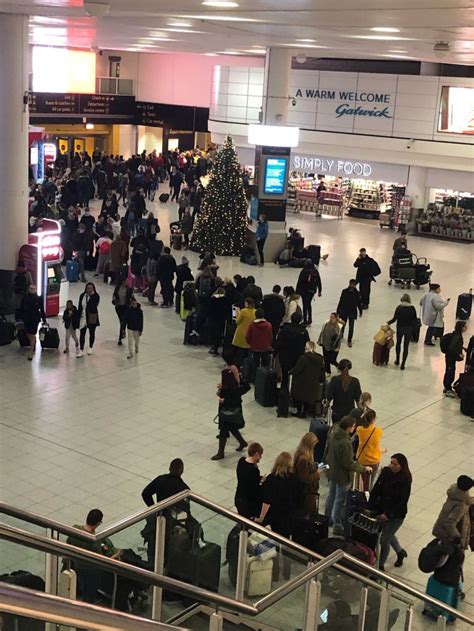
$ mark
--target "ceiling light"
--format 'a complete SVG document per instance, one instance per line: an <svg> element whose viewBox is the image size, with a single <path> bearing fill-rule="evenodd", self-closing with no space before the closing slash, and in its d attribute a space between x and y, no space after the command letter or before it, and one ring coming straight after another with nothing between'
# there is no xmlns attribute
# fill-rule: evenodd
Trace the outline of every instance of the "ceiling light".
<svg viewBox="0 0 474 631"><path fill-rule="evenodd" d="M239 55L243 54L243 53L236 51L229 51L225 50L227 51L222 51L218 52L218 54L223 55Z"/></svg>
<svg viewBox="0 0 474 631"><path fill-rule="evenodd" d="M401 37L389 35L369 35L365 36L357 35L350 35L349 37L357 39L376 40L388 41L392 41L407 40L408 38Z"/></svg>
<svg viewBox="0 0 474 631"><path fill-rule="evenodd" d="M306 61L306 54L303 52L299 52L296 57L296 60L298 64L304 64Z"/></svg>
<svg viewBox="0 0 474 631"><path fill-rule="evenodd" d="M258 54L264 55L266 54L266 50L262 49L257 49L253 48L251 49L244 49L240 52L251 54L253 55Z"/></svg>
<svg viewBox="0 0 474 631"><path fill-rule="evenodd" d="M374 27L369 30L376 32L389 33L396 33L400 32L400 29L396 28L388 27Z"/></svg>
<svg viewBox="0 0 474 631"><path fill-rule="evenodd" d="M313 39L309 39L305 38L306 39L299 39L295 40L298 42L307 43L313 43L317 41L318 40Z"/></svg>
<svg viewBox="0 0 474 631"><path fill-rule="evenodd" d="M234 8L239 6L240 5L236 2L228 0L204 0L201 5L208 6L218 8Z"/></svg>
<svg viewBox="0 0 474 631"><path fill-rule="evenodd" d="M167 29L163 29L168 32L187 33L204 33L201 31L197 31L192 29L178 28L165 28Z"/></svg>
<svg viewBox="0 0 474 631"><path fill-rule="evenodd" d="M214 57L219 55L216 53L208 52L203 54L206 56Z"/></svg>
<svg viewBox="0 0 474 631"><path fill-rule="evenodd" d="M89 16L94 17L102 17L108 14L110 9L110 4L107 2L98 2L91 0L84 0L83 5L84 9Z"/></svg>
<svg viewBox="0 0 474 631"><path fill-rule="evenodd" d="M168 22L168 26L173 27L178 27L187 28L192 26L193 25L189 22L181 21L172 21Z"/></svg>
<svg viewBox="0 0 474 631"><path fill-rule="evenodd" d="M196 15L187 15L183 17L192 19L196 19L210 21L208 20L217 21L231 21L238 22L259 23L263 23L264 20L254 18L250 18L231 16L217 15L200 14Z"/></svg>
<svg viewBox="0 0 474 631"><path fill-rule="evenodd" d="M450 47L449 42L441 41L435 44L433 48L434 53L436 57L441 58L445 57L449 54L450 50Z"/></svg>
<svg viewBox="0 0 474 631"><path fill-rule="evenodd" d="M92 123L86 123L86 126L85 126L87 130L93 130L94 128L94 124Z"/></svg>
<svg viewBox="0 0 474 631"><path fill-rule="evenodd" d="M261 45L252 45L252 48L262 49L266 49L266 47Z"/></svg>
<svg viewBox="0 0 474 631"><path fill-rule="evenodd" d="M392 53L407 53L407 50L403 49L391 49L387 52Z"/></svg>

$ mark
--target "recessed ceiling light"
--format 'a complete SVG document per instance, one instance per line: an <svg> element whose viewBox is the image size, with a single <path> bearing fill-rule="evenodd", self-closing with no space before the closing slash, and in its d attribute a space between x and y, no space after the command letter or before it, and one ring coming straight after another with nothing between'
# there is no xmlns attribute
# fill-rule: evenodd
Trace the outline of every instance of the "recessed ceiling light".
<svg viewBox="0 0 474 631"><path fill-rule="evenodd" d="M206 56L214 57L219 55L216 53L208 52L203 54Z"/></svg>
<svg viewBox="0 0 474 631"><path fill-rule="evenodd" d="M308 43L313 43L317 41L318 40L305 38L303 39L298 39L295 41L299 42Z"/></svg>
<svg viewBox="0 0 474 631"><path fill-rule="evenodd" d="M258 49L252 48L250 49L245 49L240 52L242 52L248 54L253 54L251 55L259 54L264 55L266 54L266 50L262 49Z"/></svg>
<svg viewBox="0 0 474 631"><path fill-rule="evenodd" d="M217 54L226 55L242 55L243 53L236 51L229 51L225 50L227 51L221 51Z"/></svg>
<svg viewBox="0 0 474 631"><path fill-rule="evenodd" d="M357 35L350 35L349 37L356 39L376 40L379 41L396 41L405 40L409 38L407 38L389 35L369 35L365 36Z"/></svg>
<svg viewBox="0 0 474 631"><path fill-rule="evenodd" d="M261 49L266 49L266 47L261 45L252 45L252 48Z"/></svg>
<svg viewBox="0 0 474 631"><path fill-rule="evenodd" d="M374 27L369 30L371 30L376 32L389 33L396 33L400 32L400 29L391 27Z"/></svg>
<svg viewBox="0 0 474 631"><path fill-rule="evenodd" d="M167 29L163 29L168 32L187 33L202 33L202 31L197 31L192 29L180 28L165 28Z"/></svg>
<svg viewBox="0 0 474 631"><path fill-rule="evenodd" d="M219 21L231 21L238 22L259 23L263 23L264 20L253 18L238 17L234 16L215 15L201 14L195 15L187 15L183 17L193 19Z"/></svg>
<svg viewBox="0 0 474 631"><path fill-rule="evenodd" d="M204 0L201 5L208 6L209 6L217 8L234 8L239 6L240 5L236 2L228 0Z"/></svg>
<svg viewBox="0 0 474 631"><path fill-rule="evenodd" d="M193 25L189 22L181 21L170 21L169 23L168 21L168 26L173 27L188 28L192 26Z"/></svg>
<svg viewBox="0 0 474 631"><path fill-rule="evenodd" d="M401 49L391 49L387 52L392 53L407 53L407 50Z"/></svg>

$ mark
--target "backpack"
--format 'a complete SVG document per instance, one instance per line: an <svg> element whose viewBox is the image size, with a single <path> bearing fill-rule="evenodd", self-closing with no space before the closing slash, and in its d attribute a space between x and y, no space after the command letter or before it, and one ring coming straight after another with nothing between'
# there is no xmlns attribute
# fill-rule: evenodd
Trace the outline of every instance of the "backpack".
<svg viewBox="0 0 474 631"><path fill-rule="evenodd" d="M14 281L14 293L18 295L22 295L26 294L27 288L27 279L26 274L28 273L23 271L16 274Z"/></svg>
<svg viewBox="0 0 474 631"><path fill-rule="evenodd" d="M447 354L449 351L452 339L453 334L452 333L448 333L444 335L443 335L440 342L440 349L443 354Z"/></svg>
<svg viewBox="0 0 474 631"><path fill-rule="evenodd" d="M109 241L103 240L99 247L99 251L101 255L107 255L110 253L111 245Z"/></svg>
<svg viewBox="0 0 474 631"><path fill-rule="evenodd" d="M207 276L201 276L199 280L199 285L198 294L200 298L207 298L211 296L213 289L212 283L212 279Z"/></svg>
<svg viewBox="0 0 474 631"><path fill-rule="evenodd" d="M451 544L442 542L440 539L434 539L425 547L420 552L418 562L418 566L421 572L426 573L432 573L437 569L442 567L446 562L448 560L451 549Z"/></svg>

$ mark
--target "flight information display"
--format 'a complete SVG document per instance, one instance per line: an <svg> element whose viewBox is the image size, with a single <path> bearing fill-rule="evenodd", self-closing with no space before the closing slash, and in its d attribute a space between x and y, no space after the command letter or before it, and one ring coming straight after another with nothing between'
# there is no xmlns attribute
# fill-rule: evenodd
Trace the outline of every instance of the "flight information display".
<svg viewBox="0 0 474 631"><path fill-rule="evenodd" d="M264 185L264 194L271 195L280 195L284 194L286 182L287 163L288 159L279 157L280 158L268 158L266 163Z"/></svg>

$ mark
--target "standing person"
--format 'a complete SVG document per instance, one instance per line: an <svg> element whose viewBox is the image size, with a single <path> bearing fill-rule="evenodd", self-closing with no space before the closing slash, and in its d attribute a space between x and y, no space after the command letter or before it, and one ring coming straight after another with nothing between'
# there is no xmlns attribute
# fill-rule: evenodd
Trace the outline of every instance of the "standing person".
<svg viewBox="0 0 474 631"><path fill-rule="evenodd" d="M185 283L190 281L194 281L194 277L191 270L189 266L189 260L184 256L183 256L179 265L177 265L176 272L176 281L174 290L176 295L175 300L175 309L176 313L180 313L181 305L181 296L184 284Z"/></svg>
<svg viewBox="0 0 474 631"><path fill-rule="evenodd" d="M85 345L86 333L88 329L89 333L89 347L87 351L87 355L92 355L95 338L96 327L100 326L98 310L98 306L100 301L100 297L96 291L94 283L88 282L85 287L79 298L78 308L80 320L80 349L76 356L79 358L83 357L83 353Z"/></svg>
<svg viewBox="0 0 474 631"><path fill-rule="evenodd" d="M241 451L248 446L240 431L245 425L242 408L242 401L240 383L240 374L231 354L223 354L223 358L226 364L221 373L221 381L218 385L217 394L219 402L218 416L219 434L219 443L218 452L210 460L222 460L225 456L224 452L226 443L230 433L238 440L239 444L237 451Z"/></svg>
<svg viewBox="0 0 474 631"><path fill-rule="evenodd" d="M85 283L87 280L85 274L85 262L87 254L90 252L89 243L89 238L86 232L86 227L83 223L80 224L76 232L72 235L71 241L73 248L76 252L76 260L79 266L79 272L81 281Z"/></svg>
<svg viewBox="0 0 474 631"><path fill-rule="evenodd" d="M325 369L327 374L331 375L331 365L338 367L337 357L340 350L341 342L341 329L339 322L338 313L332 312L329 319L324 325L318 339L318 344L322 347L325 364Z"/></svg>
<svg viewBox="0 0 474 631"><path fill-rule="evenodd" d="M409 294L402 295L400 304L396 307L393 318L386 323L390 325L396 321L397 325L396 334L397 332L396 355L395 365L400 365L400 369L404 371L409 351L409 345L413 338L413 334L417 323L417 313L415 308L411 303L411 298ZM401 366L400 363L400 357L402 341L403 339L403 352Z"/></svg>
<svg viewBox="0 0 474 631"><path fill-rule="evenodd" d="M407 239L407 232L405 231L401 231L398 237L394 240L393 245L393 252L396 253L403 245L407 248L408 248Z"/></svg>
<svg viewBox="0 0 474 631"><path fill-rule="evenodd" d="M169 467L169 473L160 475L150 482L143 490L141 495L144 502L147 506L151 506L179 493L189 489L189 487L182 478L184 471L184 464L181 459L177 458L171 461Z"/></svg>
<svg viewBox="0 0 474 631"><path fill-rule="evenodd" d="M117 316L119 320L119 336L117 344L121 347L122 341L126 334L126 330L125 315L130 305L133 294L133 289L128 286L127 278L122 278L113 293L112 304L114 305Z"/></svg>
<svg viewBox="0 0 474 631"><path fill-rule="evenodd" d="M368 256L365 248L361 248L358 257L354 263L354 267L357 268L356 280L359 285L359 287L363 309L368 309L370 302L371 284L375 281L375 277L378 276L381 272L379 265L374 259Z"/></svg>
<svg viewBox="0 0 474 631"><path fill-rule="evenodd" d="M452 384L455 379L456 369L456 363L464 359L463 351L464 347L463 334L467 329L467 323L463 321L457 321L453 332L444 336L441 341L442 348L441 349L445 356L445 371L443 379L443 393L449 397L455 397L456 395L452 389Z"/></svg>
<svg viewBox="0 0 474 631"><path fill-rule="evenodd" d="M209 332L211 340L211 346L209 353L215 356L218 356L218 351L223 342L225 325L228 318L229 305L226 299L225 289L222 287L218 287L212 295L209 301L208 316L209 328Z"/></svg>
<svg viewBox="0 0 474 631"><path fill-rule="evenodd" d="M237 485L234 502L238 512L241 516L249 518L255 518L259 517L261 510L262 496L261 477L258 465L262 458L263 454L263 448L259 443L253 442L248 447L248 453L247 457L241 457L238 462L236 471L237 481Z"/></svg>
<svg viewBox="0 0 474 631"><path fill-rule="evenodd" d="M265 315L263 309L257 309L255 312L255 318L250 324L247 330L246 337L246 341L252 353L255 367L263 366L268 367L270 364L270 353L273 341L273 333L271 324L265 319Z"/></svg>
<svg viewBox="0 0 474 631"><path fill-rule="evenodd" d="M330 433L327 440L326 462L329 466L327 473L329 488L325 506L325 515L330 518L333 528L333 535L339 536L344 534L344 520L347 497L351 484L353 473L359 473L370 472L372 468L363 466L354 460L350 435L354 432L355 422L351 416L343 416Z"/></svg>
<svg viewBox="0 0 474 631"><path fill-rule="evenodd" d="M463 550L468 549L471 535L470 509L474 502L474 498L469 494L474 485L473 479L469 476L465 475L461 475L457 479L456 483L450 486L447 491L447 498L442 507L432 531L433 536L444 541L454 542L459 541Z"/></svg>
<svg viewBox="0 0 474 631"><path fill-rule="evenodd" d="M311 304L316 292L320 298L322 294L322 287L321 278L319 272L311 259L307 259L304 264L304 268L300 272L295 292L301 296L303 308L303 325L312 325L312 308Z"/></svg>
<svg viewBox="0 0 474 631"><path fill-rule="evenodd" d="M356 428L361 424L361 420L365 413L371 408L372 402L372 394L363 391L356 406L349 412L349 416L354 417L356 424Z"/></svg>
<svg viewBox="0 0 474 631"><path fill-rule="evenodd" d="M264 266L264 247L266 240L268 236L268 222L264 213L261 213L259 217L256 232L256 242L260 260L259 266Z"/></svg>
<svg viewBox="0 0 474 631"><path fill-rule="evenodd" d="M262 302L262 309L264 310L265 316L272 326L274 340L276 338L285 314L285 305L283 297L280 295L281 289L281 285L274 285L271 293L264 296Z"/></svg>
<svg viewBox="0 0 474 631"><path fill-rule="evenodd" d="M371 469L371 473L366 472L362 473L362 491L367 492L371 490L374 484L380 464L382 454L387 452L381 449L381 443L383 432L381 428L376 425L376 412L373 410L367 410L365 414L361 417L361 423L356 429L356 434L358 438L358 446L356 454L356 460L362 465Z"/></svg>
<svg viewBox="0 0 474 631"><path fill-rule="evenodd" d="M263 294L261 289L255 282L255 278L252 276L248 276L246 280L247 281L242 293L244 299L248 297L252 298L254 302L256 308L260 307L261 303L263 299Z"/></svg>
<svg viewBox="0 0 474 631"><path fill-rule="evenodd" d="M308 432L302 438L294 454L293 465L295 476L299 483L302 490L299 503L298 510L306 515L317 515L319 510L319 486L320 474L317 465L314 460L314 449L319 440L314 433Z"/></svg>
<svg viewBox="0 0 474 631"><path fill-rule="evenodd" d="M407 513L411 490L412 478L407 459L403 454L397 453L391 456L390 465L383 469L370 495L369 502L369 509L376 511L382 530L380 545L379 570L385 571L385 566L391 546L397 554L397 559L394 567L401 567L404 560L407 556L407 552L402 548L395 534L402 525Z"/></svg>
<svg viewBox="0 0 474 631"><path fill-rule="evenodd" d="M106 265L110 265L111 249L112 241L108 235L99 238L96 243L96 250L98 253L98 257L95 275L96 277L104 274L105 269Z"/></svg>
<svg viewBox="0 0 474 631"><path fill-rule="evenodd" d="M340 374L332 378L328 384L327 393L327 399L332 402L332 419L334 423L339 422L342 417L349 415L359 400L362 394L359 380L349 374L352 367L351 361L347 359L343 359L339 362L338 369Z"/></svg>
<svg viewBox="0 0 474 631"><path fill-rule="evenodd" d="M133 358L133 353L138 354L139 350L139 341L143 331L143 312L140 305L135 297L131 298L130 306L127 310L124 317L125 322L128 332L128 359Z"/></svg>
<svg viewBox="0 0 474 631"><path fill-rule="evenodd" d="M291 318L294 313L300 313L302 316L302 309L300 303L300 297L292 286L287 286L283 288L283 293L285 301L285 315L283 319L283 323L287 323L291 321Z"/></svg>
<svg viewBox="0 0 474 631"><path fill-rule="evenodd" d="M322 387L325 381L324 358L317 352L315 343L311 341L307 341L305 348L305 352L297 361L295 366L291 371L292 377L291 395L296 404L297 412L291 414L299 418L305 418L308 412L311 414L314 409L315 403L322 400Z"/></svg>
<svg viewBox="0 0 474 631"><path fill-rule="evenodd" d="M32 361L36 347L36 335L40 321L47 322L42 299L37 295L36 286L31 283L28 288L28 292L24 296L21 303L21 310L25 331L28 337L30 344L30 348L28 356L28 361Z"/></svg>
<svg viewBox="0 0 474 631"><path fill-rule="evenodd" d="M174 290L173 285L173 280L177 267L175 259L171 254L171 251L169 247L163 247L163 253L158 260L157 273L157 277L160 283L163 300L162 307L172 307L173 305Z"/></svg>
<svg viewBox="0 0 474 631"><path fill-rule="evenodd" d="M248 329L250 325L256 318L256 311L254 307L254 301L250 298L246 298L244 302L244 308L238 310L236 321L236 328L232 343L233 347L235 347L237 365L240 366L243 360L248 354L249 345L246 339Z"/></svg>
<svg viewBox="0 0 474 631"><path fill-rule="evenodd" d="M28 293L28 289L32 282L32 277L30 272L26 268L23 260L19 259L15 272L13 281L14 303L15 310L21 310L21 303L24 296Z"/></svg>
<svg viewBox="0 0 474 631"><path fill-rule="evenodd" d="M439 284L433 283L429 285L429 291L421 298L420 303L422 310L422 322L428 327L426 333L424 343L427 346L434 346L433 337L441 338L444 330L444 310L448 305L451 299L443 300L440 295L441 289Z"/></svg>
<svg viewBox="0 0 474 631"><path fill-rule="evenodd" d="M352 344L354 329L354 323L358 316L362 317L363 312L361 296L357 288L357 281L354 279L350 279L348 287L342 290L337 309L338 316L344 323L341 332L341 341L344 335L346 324L349 323L348 338L348 346L352 348Z"/></svg>
<svg viewBox="0 0 474 631"><path fill-rule="evenodd" d="M75 344L76 354L79 352L79 343L76 332L79 327L80 321L78 310L74 305L72 300L68 300L66 303L66 307L63 313L63 321L66 333L65 340L65 347L64 352L65 354L69 353L69 346L71 336Z"/></svg>
<svg viewBox="0 0 474 631"><path fill-rule="evenodd" d="M146 266L146 270L148 285L147 297L148 299L148 304L152 306L156 306L158 304L155 300L155 295L158 278L157 276L159 255L155 252L152 251L149 256L147 260Z"/></svg>
<svg viewBox="0 0 474 631"><path fill-rule="evenodd" d="M282 373L282 379L281 383L282 387L288 387L289 381L289 373L295 366L298 360L305 352L305 346L309 339L309 335L307 330L302 323L302 314L297 312L291 316L291 321L282 326L274 343L274 353L279 361Z"/></svg>
<svg viewBox="0 0 474 631"><path fill-rule="evenodd" d="M190 212L190 208L186 207L183 215L181 219L181 229L183 236L184 244L183 248L188 250L189 244L189 236L193 230L193 219Z"/></svg>

